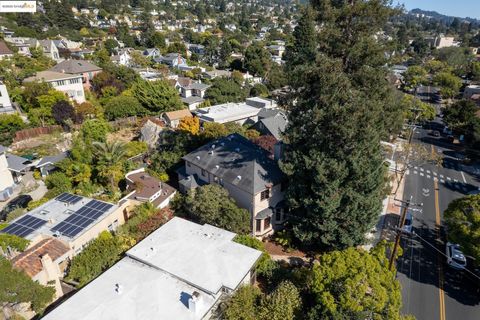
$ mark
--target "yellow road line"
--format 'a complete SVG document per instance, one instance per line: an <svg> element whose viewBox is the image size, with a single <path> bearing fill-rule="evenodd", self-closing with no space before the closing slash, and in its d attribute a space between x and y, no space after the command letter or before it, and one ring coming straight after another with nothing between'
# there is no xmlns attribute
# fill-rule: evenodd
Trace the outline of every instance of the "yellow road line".
<svg viewBox="0 0 480 320"><path fill-rule="evenodd" d="M438 254L439 278L439 294L440 320L446 320L445 310L444 287L443 288L444 281L444 277L442 263L442 259ZM437 180L434 180L435 200L436 225L437 237L439 239L441 238L440 231L441 222L439 206L438 184Z"/></svg>

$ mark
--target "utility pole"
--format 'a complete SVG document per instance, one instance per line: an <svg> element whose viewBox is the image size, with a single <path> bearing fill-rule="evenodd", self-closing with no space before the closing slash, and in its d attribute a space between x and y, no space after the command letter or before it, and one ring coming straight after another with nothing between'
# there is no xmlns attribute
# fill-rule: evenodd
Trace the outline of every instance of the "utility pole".
<svg viewBox="0 0 480 320"><path fill-rule="evenodd" d="M396 260L398 249L400 245L400 241L403 227L404 227L407 212L410 206L410 205L417 206L421 206L424 204L415 204L411 202L412 200L412 195L409 200L405 201L399 200L400 199L395 199L395 200L400 202L404 204L404 205L400 206L402 207L402 213L401 215L399 227L398 227L394 246L389 262L389 270L391 271L393 268L394 263Z"/></svg>

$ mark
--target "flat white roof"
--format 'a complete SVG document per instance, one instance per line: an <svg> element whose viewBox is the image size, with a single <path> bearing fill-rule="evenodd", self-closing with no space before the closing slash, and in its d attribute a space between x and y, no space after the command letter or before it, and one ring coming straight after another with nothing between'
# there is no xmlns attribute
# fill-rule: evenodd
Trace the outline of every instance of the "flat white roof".
<svg viewBox="0 0 480 320"><path fill-rule="evenodd" d="M234 290L250 270L260 256L261 252L232 241L235 236L234 233L206 224L200 225L180 218L175 217L127 252L127 255L154 267L165 271L207 292L216 294L223 286Z"/></svg>
<svg viewBox="0 0 480 320"><path fill-rule="evenodd" d="M41 319L48 320L57 320L61 319L78 320L125 320L166 319L184 320L201 319L215 303L218 297L201 293L200 301L195 312L188 308L188 300L193 292L198 290L182 281L175 278L167 273L126 257L120 261Z"/></svg>
<svg viewBox="0 0 480 320"><path fill-rule="evenodd" d="M206 224L201 225L175 217L127 252L127 256L41 319L50 320L64 319L75 320L137 320L152 319L199 320L204 317L222 295L221 286L236 289L263 253L232 241L235 234ZM195 310L189 309L188 301L194 292L200 294Z"/></svg>
<svg viewBox="0 0 480 320"><path fill-rule="evenodd" d="M247 118L256 116L260 110L260 109L249 105L245 103L224 103L226 104L221 104L199 109L197 109L196 114L202 121L222 123L231 122L241 120Z"/></svg>

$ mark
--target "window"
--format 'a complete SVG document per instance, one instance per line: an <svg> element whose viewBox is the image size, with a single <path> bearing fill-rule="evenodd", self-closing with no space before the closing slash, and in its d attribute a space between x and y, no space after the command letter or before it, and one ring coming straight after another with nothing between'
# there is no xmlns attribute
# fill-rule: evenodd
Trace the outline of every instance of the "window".
<svg viewBox="0 0 480 320"><path fill-rule="evenodd" d="M267 199L270 198L270 191L271 190L267 189L261 192L261 199L262 201Z"/></svg>
<svg viewBox="0 0 480 320"><path fill-rule="evenodd" d="M206 173L204 169L201 170L201 175L204 176L206 175Z"/></svg>
<svg viewBox="0 0 480 320"><path fill-rule="evenodd" d="M267 217L264 221L264 230L266 230L270 228L271 224L271 217Z"/></svg>
<svg viewBox="0 0 480 320"><path fill-rule="evenodd" d="M284 210L280 209L276 209L275 216L276 214L275 219L277 222L282 221L282 211Z"/></svg>
<svg viewBox="0 0 480 320"><path fill-rule="evenodd" d="M256 232L261 232L261 230L262 220L256 220Z"/></svg>
<svg viewBox="0 0 480 320"><path fill-rule="evenodd" d="M62 86L65 85L65 81L63 80L58 80L57 83L58 86Z"/></svg>

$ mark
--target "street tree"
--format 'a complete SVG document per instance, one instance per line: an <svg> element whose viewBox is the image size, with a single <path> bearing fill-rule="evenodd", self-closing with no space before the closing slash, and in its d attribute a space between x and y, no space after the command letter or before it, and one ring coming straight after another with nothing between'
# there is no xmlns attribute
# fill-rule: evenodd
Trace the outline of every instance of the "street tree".
<svg viewBox="0 0 480 320"><path fill-rule="evenodd" d="M402 110L390 104L392 92L385 80L388 71L383 68L386 61L384 44L373 39L374 35L382 29L395 11L388 5L388 1L350 2L313 1L320 26L318 33L320 52L314 64L299 66L294 70L291 85L296 91L291 98L297 101L289 105L289 124L284 135L285 149L285 159L282 164L283 170L294 184L289 185L286 196L289 204L293 234L304 246L317 250L350 247L362 243L366 234L377 221L384 195L386 170L379 140L388 135L393 122L402 119Z"/></svg>
<svg viewBox="0 0 480 320"><path fill-rule="evenodd" d="M472 128L471 124L476 121L476 113L478 109L474 102L467 100L461 100L447 107L446 107L443 113L444 115L443 119L450 129L452 129L455 133L464 135L468 134L468 130Z"/></svg>
<svg viewBox="0 0 480 320"><path fill-rule="evenodd" d="M351 248L341 251L334 251L322 254L319 258L319 264L314 264L308 285L314 298L316 305L310 313L311 319L401 319L400 313L401 303L401 289L399 281L395 279L395 270L389 270L385 243L381 243L369 252L360 248Z"/></svg>
<svg viewBox="0 0 480 320"><path fill-rule="evenodd" d="M448 236L449 241L460 244L464 253L473 256L477 262L480 262L480 195L471 195L465 197L453 200L445 211L444 214L446 225L448 229L447 238Z"/></svg>
<svg viewBox="0 0 480 320"><path fill-rule="evenodd" d="M428 73L427 72L423 67L419 66L410 66L404 74L404 79L406 86L407 89L414 89L420 86L420 85L427 84L428 82L427 77Z"/></svg>
<svg viewBox="0 0 480 320"><path fill-rule="evenodd" d="M461 79L453 74L448 72L441 72L436 75L433 79L434 84L440 87L440 93L443 98L448 99L454 98L458 94L462 84Z"/></svg>

